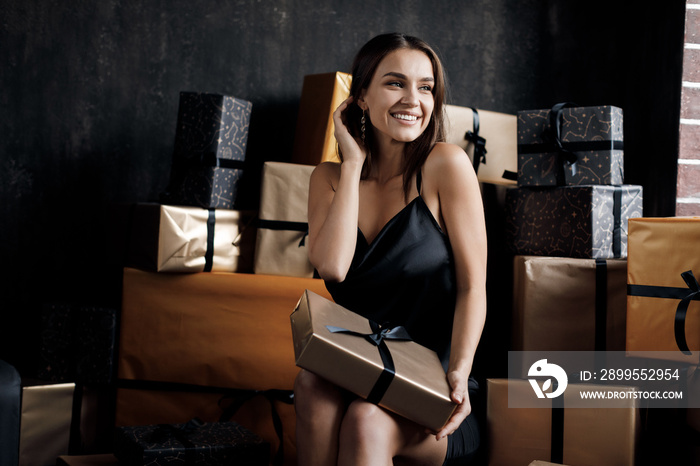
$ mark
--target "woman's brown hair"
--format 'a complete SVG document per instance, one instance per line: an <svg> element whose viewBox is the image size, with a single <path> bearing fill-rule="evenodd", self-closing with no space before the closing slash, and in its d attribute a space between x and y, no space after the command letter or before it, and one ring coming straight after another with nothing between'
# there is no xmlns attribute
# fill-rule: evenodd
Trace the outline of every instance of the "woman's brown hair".
<svg viewBox="0 0 700 466"><path fill-rule="evenodd" d="M431 62L435 81L432 90L434 101L434 108L428 125L423 133L415 140L406 144L403 163L403 187L405 196L408 197L413 176L417 174L436 142L444 141L445 136L443 110L446 93L446 81L442 65L435 51L424 41L415 37L398 33L389 33L374 37L361 48L355 57L352 68L352 80L350 92L354 102L358 102L364 89L367 89L381 60L391 52L401 49L419 50L427 55ZM358 105L349 105L345 115L345 122L351 134L359 140L361 134L360 121L363 112ZM361 173L364 180L369 174L372 162L372 153L376 150L375 139L371 130L366 130L365 147L368 153ZM367 123L365 128L372 128Z"/></svg>

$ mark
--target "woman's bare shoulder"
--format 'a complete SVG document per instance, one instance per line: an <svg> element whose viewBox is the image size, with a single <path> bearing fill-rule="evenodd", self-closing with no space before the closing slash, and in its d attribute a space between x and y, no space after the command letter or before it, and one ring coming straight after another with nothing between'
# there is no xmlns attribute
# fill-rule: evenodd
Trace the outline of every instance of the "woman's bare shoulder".
<svg viewBox="0 0 700 466"><path fill-rule="evenodd" d="M334 162L322 162L314 168L311 176L312 180L312 183L317 183L324 182L334 187L336 186L340 176L340 163Z"/></svg>
<svg viewBox="0 0 700 466"><path fill-rule="evenodd" d="M455 172L464 174L466 172L473 171L471 161L465 151L460 147L454 144L446 143L437 143L426 160L424 169L426 176L433 177L438 180L444 176Z"/></svg>

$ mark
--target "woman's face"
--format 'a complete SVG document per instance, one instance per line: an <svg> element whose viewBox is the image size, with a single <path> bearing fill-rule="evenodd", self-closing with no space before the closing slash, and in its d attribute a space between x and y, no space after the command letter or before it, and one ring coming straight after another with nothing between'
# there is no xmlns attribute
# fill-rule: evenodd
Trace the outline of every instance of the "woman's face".
<svg viewBox="0 0 700 466"><path fill-rule="evenodd" d="M434 84L433 68L429 57L421 51L410 49L398 49L387 55L379 64L367 89L363 91L362 97L358 103L367 113L375 130L375 136L380 144L386 141L410 142L418 138L428 126L434 107L434 97L432 91Z"/></svg>

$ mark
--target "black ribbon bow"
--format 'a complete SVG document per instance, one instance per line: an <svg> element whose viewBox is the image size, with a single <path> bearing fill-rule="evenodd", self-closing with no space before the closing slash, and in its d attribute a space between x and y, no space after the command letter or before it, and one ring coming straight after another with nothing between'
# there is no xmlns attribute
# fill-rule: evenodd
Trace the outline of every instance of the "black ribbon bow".
<svg viewBox="0 0 700 466"><path fill-rule="evenodd" d="M700 299L700 286L691 269L681 274L690 291L688 295L681 299L680 303L678 304L675 316L674 331L677 344L680 350L686 355L690 355L691 353L686 340L685 324L687 312L690 301Z"/></svg>
<svg viewBox="0 0 700 466"><path fill-rule="evenodd" d="M473 112L473 131L467 131L465 135L465 140L467 140L474 144L474 153L473 164L474 170L478 173L479 164L482 163L486 164L486 155L487 151L485 146L486 142L486 139L479 135L480 123L477 109L471 108Z"/></svg>
<svg viewBox="0 0 700 466"><path fill-rule="evenodd" d="M674 334L677 345L680 351L687 355L692 354L687 344L685 328L686 319L689 303L694 300L700 301L700 286L691 269L680 274L688 288L647 285L627 284L628 295L635 296L660 298L675 299L679 299L680 301L676 309L674 321Z"/></svg>
<svg viewBox="0 0 700 466"><path fill-rule="evenodd" d="M389 349L385 340L410 341L411 337L403 326L389 327L383 327L376 323L370 320L369 322L372 333L367 334L353 331L339 327L331 326L327 325L326 328L332 333L343 333L364 338L373 345L377 347L384 367L382 372L366 399L373 404L379 404L391 383L395 375L395 366Z"/></svg>
<svg viewBox="0 0 700 466"><path fill-rule="evenodd" d="M544 141L553 144L558 152L562 162L561 166L568 165L571 169L572 175L576 175L577 169L576 164L578 160L577 154L565 148L561 140L561 128L564 108L577 106L576 104L568 102L562 102L553 106L549 114L549 125L543 133L542 137Z"/></svg>

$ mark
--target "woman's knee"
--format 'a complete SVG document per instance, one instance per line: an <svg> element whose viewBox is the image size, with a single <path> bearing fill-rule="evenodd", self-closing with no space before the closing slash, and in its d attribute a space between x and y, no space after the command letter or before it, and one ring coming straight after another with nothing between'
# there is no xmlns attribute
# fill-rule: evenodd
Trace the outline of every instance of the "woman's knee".
<svg viewBox="0 0 700 466"><path fill-rule="evenodd" d="M302 369L298 374L295 380L294 389L296 413L307 413L311 414L316 410L320 410L340 405L342 402L342 395L336 387L324 379L308 371Z"/></svg>
<svg viewBox="0 0 700 466"><path fill-rule="evenodd" d="M342 422L342 435L354 443L359 444L386 440L386 436L391 435L391 426L393 423L390 415L385 411L379 407L363 400L355 400L349 405Z"/></svg>

